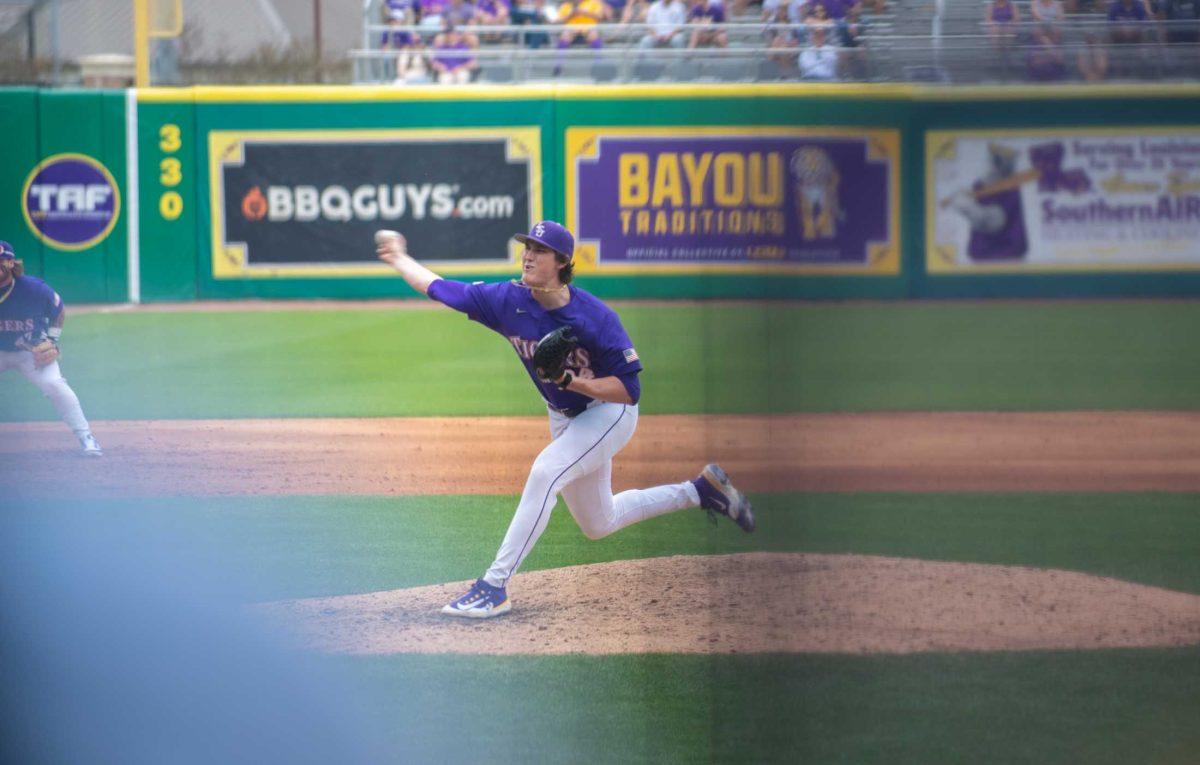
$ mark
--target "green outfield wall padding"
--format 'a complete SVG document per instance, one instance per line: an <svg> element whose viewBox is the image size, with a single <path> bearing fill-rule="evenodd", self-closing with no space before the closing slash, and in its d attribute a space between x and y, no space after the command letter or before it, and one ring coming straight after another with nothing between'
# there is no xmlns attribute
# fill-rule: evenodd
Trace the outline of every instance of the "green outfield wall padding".
<svg viewBox="0 0 1200 765"><path fill-rule="evenodd" d="M5 201L0 207L0 235L11 242L30 273L46 278L68 302L122 302L128 299L128 202L124 193L126 186L126 125L124 92L14 88L0 90L0 112L7 126L0 153L6 171L0 179L0 193Z"/></svg>
<svg viewBox="0 0 1200 765"><path fill-rule="evenodd" d="M140 207L141 299L148 302L192 300L198 296L197 285L199 277L199 222L197 189L203 184L196 161L195 109L191 100L179 102L141 104L138 110L139 194Z"/></svg>
<svg viewBox="0 0 1200 765"><path fill-rule="evenodd" d="M841 211L836 236L890 216L893 243L846 267L817 258L795 268L762 260L728 261L744 267L679 268L659 259L653 268L634 262L616 269L611 245L598 271L580 267L577 283L607 298L734 298L801 299L1112 296L1183 296L1200 294L1200 258L1187 233L1198 223L1183 216L1158 258L1154 238L1128 262L1093 267L1019 261L980 268L974 253L943 254L932 197L942 192L933 168L956 139L965 149L1010 140L1020 152L1041 141L1073 148L1072 141L1134 145L1144 134L1175 145L1161 160L1179 164L1159 170L1181 211L1200 198L1200 164L1191 165L1189 146L1200 145L1200 88L1190 85L1017 88L934 88L899 86L710 85L648 86L465 87L458 90L332 87L152 89L138 93L136 136L139 288L142 301L250 298L355 298L416 297L401 281L373 264L367 222L351 237L305 240L301 226L274 225L254 247L240 244L247 221L293 214L283 222L302 223L303 179L290 186L272 174L301 174L307 166L328 168L330 184L354 193L356 172L367 172L369 184L386 185L394 177L413 187L464 184L452 178L501 177L507 164L530 167L528 192L515 195L518 212L577 223L581 259L597 255L614 232L587 233L616 189L596 191L601 165L611 161L596 145L699 145L723 136L745 141L744 158L781 136L808 136L828 154L838 140L859 141L888 157L897 176L886 205L872 217ZM70 302L119 302L127 299L129 194L124 92L9 88L0 90L0 110L11 127L0 152L8 172L0 180L0 226L33 273L47 277ZM104 167L116 186L121 208L110 230L78 247L64 247L36 234L26 206L27 183L39 164L61 154L79 154ZM504 278L504 246L496 237L516 224L476 225L465 217L454 223L463 236L441 239L417 257L458 262L448 275L467 280ZM1133 208L1139 181L1136 168L1100 164L1087 168L1092 189L1111 183L1109 202ZM429 150L382 151L362 168L338 159L339 143L430 141ZM455 159L438 140L451 144L507 140L504 159ZM838 164L841 200L879 184ZM1069 205L1078 189L1055 189L1045 174L1026 185ZM801 195L794 165L785 170L786 194ZM667 181L656 204L670 214L674 201ZM795 227L804 214L798 201L783 211ZM290 188L294 198L268 199L272 186ZM299 265L287 261L288 252L314 251ZM968 267L947 267L955 256Z"/></svg>

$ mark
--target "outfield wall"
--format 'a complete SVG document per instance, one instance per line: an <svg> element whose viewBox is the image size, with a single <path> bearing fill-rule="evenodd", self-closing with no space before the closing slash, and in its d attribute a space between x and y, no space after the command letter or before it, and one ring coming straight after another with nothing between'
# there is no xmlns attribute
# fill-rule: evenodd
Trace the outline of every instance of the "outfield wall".
<svg viewBox="0 0 1200 765"><path fill-rule="evenodd" d="M413 253L448 275L471 280L515 272L510 234L545 216L564 221L578 234L578 279L605 297L879 298L993 296L1195 295L1200 284L1200 85L1006 88L934 88L875 85L650 86L403 88L189 88L119 92L0 89L0 107L13 131L0 150L8 171L0 182L0 227L34 273L43 274L73 303L265 297L391 297L412 294L373 257L370 233L378 227L405 231Z"/></svg>
<svg viewBox="0 0 1200 765"><path fill-rule="evenodd" d="M69 301L120 302L127 299L129 228L125 92L5 88L0 90L0 117L5 127L0 149L0 238L10 241L29 272L46 277ZM41 207L57 206L58 200L49 188L69 185L82 196L60 200L80 213L57 220L40 217ZM34 218L48 229L48 236L39 236ZM22 203L32 197L33 205Z"/></svg>

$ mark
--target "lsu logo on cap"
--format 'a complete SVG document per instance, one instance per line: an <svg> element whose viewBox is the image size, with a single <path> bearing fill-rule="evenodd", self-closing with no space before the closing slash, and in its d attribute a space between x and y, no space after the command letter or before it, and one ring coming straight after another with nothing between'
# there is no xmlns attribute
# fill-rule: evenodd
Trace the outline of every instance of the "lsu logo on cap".
<svg viewBox="0 0 1200 765"><path fill-rule="evenodd" d="M84 154L65 153L51 156L39 162L26 178L22 194L22 212L29 227L41 241L59 249L75 251L86 249L102 242L114 228L120 214L120 192L113 175L98 161Z"/></svg>

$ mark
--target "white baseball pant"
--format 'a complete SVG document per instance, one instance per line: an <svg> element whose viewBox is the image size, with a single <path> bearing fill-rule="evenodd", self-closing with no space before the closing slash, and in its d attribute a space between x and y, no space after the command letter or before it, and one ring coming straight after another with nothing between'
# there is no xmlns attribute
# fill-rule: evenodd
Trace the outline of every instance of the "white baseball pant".
<svg viewBox="0 0 1200 765"><path fill-rule="evenodd" d="M28 380L36 386L53 404L60 417L77 436L89 432L90 428L82 410L78 398L63 376L57 360L39 369L35 367L33 354L28 351L0 351L0 374L15 368Z"/></svg>
<svg viewBox="0 0 1200 765"><path fill-rule="evenodd" d="M698 506L699 497L691 481L623 492L614 497L611 487L612 459L630 440L637 426L638 406L596 401L574 419L550 409L551 441L537 457L530 472L519 504L495 560L483 577L488 583L498 587L505 586L527 556L545 529L560 492L581 530L590 539L599 539L636 522L681 509Z"/></svg>

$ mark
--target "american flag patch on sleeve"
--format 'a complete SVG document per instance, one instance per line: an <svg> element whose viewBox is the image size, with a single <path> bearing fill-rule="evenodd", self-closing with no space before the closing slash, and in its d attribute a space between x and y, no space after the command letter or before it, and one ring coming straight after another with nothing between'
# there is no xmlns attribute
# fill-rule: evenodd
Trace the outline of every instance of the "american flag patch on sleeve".
<svg viewBox="0 0 1200 765"><path fill-rule="evenodd" d="M623 351L624 358L627 363L631 363L639 360L638 354L634 348L630 348Z"/></svg>

